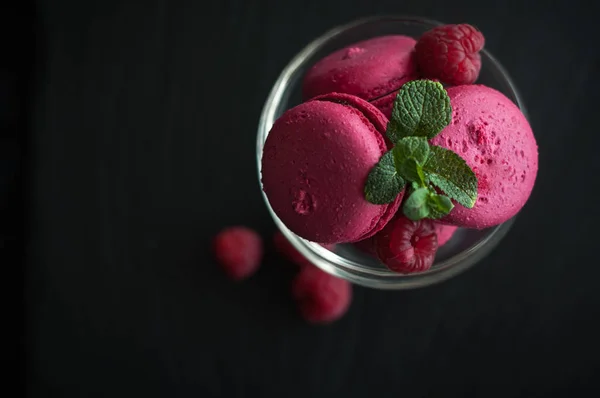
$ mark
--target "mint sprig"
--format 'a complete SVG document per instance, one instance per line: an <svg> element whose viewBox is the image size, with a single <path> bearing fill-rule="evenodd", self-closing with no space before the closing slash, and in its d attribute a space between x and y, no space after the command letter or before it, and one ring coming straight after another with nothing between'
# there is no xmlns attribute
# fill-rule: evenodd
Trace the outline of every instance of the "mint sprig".
<svg viewBox="0 0 600 398"><path fill-rule="evenodd" d="M477 200L477 192L478 182L474 172L459 155L452 151L442 147L436 146L430 146L430 155L423 168L431 183L438 187L448 195L467 208L472 208Z"/></svg>
<svg viewBox="0 0 600 398"><path fill-rule="evenodd" d="M422 187L412 191L410 195L404 202L403 207L403 212L409 219L414 220L419 220L428 217L431 212L431 210L428 204L429 198L430 193L428 187Z"/></svg>
<svg viewBox="0 0 600 398"><path fill-rule="evenodd" d="M402 161L404 159L413 159L417 164L423 165L428 159L430 151L429 145L426 138L422 137L407 137L398 141L393 150L395 154L394 156L398 161Z"/></svg>
<svg viewBox="0 0 600 398"><path fill-rule="evenodd" d="M442 217L449 213L454 207L450 199L446 196L434 193L431 188L426 186L427 187L421 187L413 190L403 204L403 213L410 219L416 221L425 218L437 219Z"/></svg>
<svg viewBox="0 0 600 398"><path fill-rule="evenodd" d="M454 205L451 200L448 196L431 193L428 199L428 205L430 209L430 213L429 218L436 219L441 218L450 212L454 207Z"/></svg>
<svg viewBox="0 0 600 398"><path fill-rule="evenodd" d="M414 136L425 137L430 140L452 121L452 110L449 97L442 84L429 80L417 80L408 82L402 86L393 105L391 118L387 128L387 136L394 143L405 137Z"/></svg>
<svg viewBox="0 0 600 398"><path fill-rule="evenodd" d="M394 159L396 168L401 176L410 181L419 182L422 186L425 182L425 177L423 173L422 167L428 159L430 150L427 141L424 137L406 137L398 141L393 149Z"/></svg>
<svg viewBox="0 0 600 398"><path fill-rule="evenodd" d="M391 150L382 156L378 163L372 168L367 179L364 190L366 199L373 204L385 204L393 202L404 187L405 183L404 179L399 175L394 164L394 157Z"/></svg>
<svg viewBox="0 0 600 398"><path fill-rule="evenodd" d="M452 110L449 97L441 84L428 80L417 80L405 84L401 89L394 103L391 119L387 128L387 135L397 145L382 157L377 165L371 170L365 186L365 198L372 203L381 204L392 202L402 190L406 182L410 182L410 188L403 205L403 212L409 219L418 220L424 218L438 219L448 214L454 207L452 199L465 207L472 208L477 200L477 178L474 172L458 154L446 148L429 145L428 140L434 138L445 127L451 123Z"/></svg>

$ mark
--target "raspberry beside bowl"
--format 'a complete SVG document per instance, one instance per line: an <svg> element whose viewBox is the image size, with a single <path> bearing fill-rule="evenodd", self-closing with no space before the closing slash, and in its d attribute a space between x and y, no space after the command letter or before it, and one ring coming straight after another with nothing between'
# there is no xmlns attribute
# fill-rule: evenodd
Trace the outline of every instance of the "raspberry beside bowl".
<svg viewBox="0 0 600 398"><path fill-rule="evenodd" d="M314 264L326 271L354 283L369 287L383 289L406 289L427 286L447 279L461 272L475 264L491 251L508 231L515 218L498 226L482 230L459 229L451 240L438 251L434 265L429 271L413 274L399 274L390 271L376 259L350 245L337 245L335 253L331 252L317 244L300 238L287 229L274 213L263 193L266 205L276 224L296 248ZM286 110L300 103L302 95L302 79L307 69L320 59L332 52L355 42L382 35L397 34L411 36L417 38L426 31L442 23L417 18L399 17L373 17L358 20L331 30L315 40L298 53L284 69L272 89L264 106L259 123L257 142L257 157L259 180L261 175L261 161L264 142L274 121ZM481 54L482 66L478 82L499 90L516 103L526 115L520 96L504 68L484 49Z"/></svg>

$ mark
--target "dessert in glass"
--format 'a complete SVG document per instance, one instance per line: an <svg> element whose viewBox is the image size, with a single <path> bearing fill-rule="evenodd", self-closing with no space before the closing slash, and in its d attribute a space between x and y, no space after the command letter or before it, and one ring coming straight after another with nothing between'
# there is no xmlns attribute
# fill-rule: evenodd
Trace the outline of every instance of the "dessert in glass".
<svg viewBox="0 0 600 398"><path fill-rule="evenodd" d="M530 196L538 169L537 144L526 117L524 106L514 85L504 68L485 50L483 34L469 24L445 25L434 21L402 17L375 17L360 20L335 28L316 39L297 54L283 70L270 93L260 118L257 141L257 158L260 183L266 204L276 224L299 252L321 269L357 284L380 289L405 289L425 286L448 279L475 264L497 246ZM325 247L335 243L334 251Z"/></svg>

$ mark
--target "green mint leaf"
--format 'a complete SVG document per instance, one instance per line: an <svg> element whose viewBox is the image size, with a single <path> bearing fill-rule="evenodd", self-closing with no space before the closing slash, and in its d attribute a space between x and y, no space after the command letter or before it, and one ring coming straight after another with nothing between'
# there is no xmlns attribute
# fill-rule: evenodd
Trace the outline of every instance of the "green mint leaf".
<svg viewBox="0 0 600 398"><path fill-rule="evenodd" d="M425 185L425 176L422 169L422 165L426 162L429 154L429 145L425 137L406 137L401 139L393 149L394 159L397 171L403 178L410 181L419 183L420 187Z"/></svg>
<svg viewBox="0 0 600 398"><path fill-rule="evenodd" d="M430 152L429 145L425 137L414 137L406 137L399 140L394 148L394 154L396 161L406 159L414 159L419 165L423 165L427 160Z"/></svg>
<svg viewBox="0 0 600 398"><path fill-rule="evenodd" d="M430 146L430 155L427 161L423 167L423 170L429 181L440 189L448 196L467 208L472 208L477 200L477 191L478 183L477 178L473 171L459 155L452 151L438 146Z"/></svg>
<svg viewBox="0 0 600 398"><path fill-rule="evenodd" d="M424 218L428 217L430 213L430 209L428 203L430 192L428 188L424 187L416 189L410 195L405 201L403 207L403 212L405 216L414 221L417 221Z"/></svg>
<svg viewBox="0 0 600 398"><path fill-rule="evenodd" d="M450 198L444 195L440 195L433 193L431 193L428 199L428 204L430 211L429 218L436 219L442 218L450 212L454 208L454 204L451 202Z"/></svg>
<svg viewBox="0 0 600 398"><path fill-rule="evenodd" d="M393 202L404 187L405 183L404 179L398 174L394 162L394 157L392 151L388 151L371 170L367 179L364 190L366 200L374 204L385 204Z"/></svg>
<svg viewBox="0 0 600 398"><path fill-rule="evenodd" d="M405 160L401 163L396 163L396 169L401 177L402 177L406 180L417 183L419 188L425 185L425 176L421 165L419 165L414 159L410 158Z"/></svg>
<svg viewBox="0 0 600 398"><path fill-rule="evenodd" d="M402 137L413 136L420 136L430 139L434 137L445 127L452 122L452 110L449 97L442 84L429 80L415 80L407 83L402 86L393 104L392 115L387 128L387 135L392 142L397 143Z"/></svg>

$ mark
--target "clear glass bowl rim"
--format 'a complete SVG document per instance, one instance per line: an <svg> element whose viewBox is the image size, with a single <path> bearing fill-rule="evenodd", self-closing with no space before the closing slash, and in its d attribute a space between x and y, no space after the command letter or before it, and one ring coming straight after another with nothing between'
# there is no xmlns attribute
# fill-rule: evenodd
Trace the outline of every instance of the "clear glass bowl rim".
<svg viewBox="0 0 600 398"><path fill-rule="evenodd" d="M371 288L400 290L424 287L444 281L470 268L489 253L507 233L514 222L516 217L491 229L485 237L467 249L449 258L435 264L429 271L413 274L400 274L385 270L376 270L363 267L358 263L335 254L315 243L304 240L291 232L274 213L262 188L261 177L261 167L262 149L267 135L276 117L275 113L283 97L292 76L308 59L326 43L346 31L363 25L381 22L423 25L425 28L443 24L440 22L419 17L401 16L373 16L355 20L346 24L340 25L326 32L305 46L283 69L268 95L259 120L257 140L257 154L258 176L262 195L268 210L277 226L299 252L316 265L327 272L356 284ZM482 52L482 57L493 64L500 72L522 112L527 115L522 99L514 83L503 66L485 48Z"/></svg>

